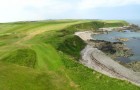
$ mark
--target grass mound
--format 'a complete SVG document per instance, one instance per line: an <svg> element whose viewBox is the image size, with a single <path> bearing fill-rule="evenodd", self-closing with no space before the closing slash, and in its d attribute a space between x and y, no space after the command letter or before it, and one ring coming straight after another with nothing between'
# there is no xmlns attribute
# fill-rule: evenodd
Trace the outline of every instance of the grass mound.
<svg viewBox="0 0 140 90"><path fill-rule="evenodd" d="M36 54L32 49L27 48L23 49L18 49L9 54L9 55L2 60L5 62L17 64L24 66L31 67L33 68L35 66L36 60Z"/></svg>
<svg viewBox="0 0 140 90"><path fill-rule="evenodd" d="M58 50L62 51L63 53L67 53L67 54L72 56L75 57L76 60L78 60L80 56L80 52L85 46L86 45L84 41L82 40L80 40L82 39L77 36L72 36L74 35L71 36L67 38L66 37L66 41L65 39L64 42L60 44Z"/></svg>

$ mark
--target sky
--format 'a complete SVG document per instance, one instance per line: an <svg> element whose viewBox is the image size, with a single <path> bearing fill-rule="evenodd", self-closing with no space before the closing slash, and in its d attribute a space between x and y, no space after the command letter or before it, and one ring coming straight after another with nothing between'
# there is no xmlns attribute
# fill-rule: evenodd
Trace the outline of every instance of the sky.
<svg viewBox="0 0 140 90"><path fill-rule="evenodd" d="M131 20L133 19L137 20L139 19L140 21L140 0L0 0L0 22L5 22L24 21L40 20L55 19L120 19L127 20L127 19Z"/></svg>

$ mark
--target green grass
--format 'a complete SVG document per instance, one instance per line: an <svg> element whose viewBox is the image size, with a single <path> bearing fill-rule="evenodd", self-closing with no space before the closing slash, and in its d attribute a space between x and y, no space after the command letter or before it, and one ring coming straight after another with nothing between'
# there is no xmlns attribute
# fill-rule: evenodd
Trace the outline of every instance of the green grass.
<svg viewBox="0 0 140 90"><path fill-rule="evenodd" d="M0 24L0 81L0 90L140 90L140 88L128 82L112 78L99 73L84 66L78 63L80 56L80 51L84 48L86 44L78 37L73 35L76 31L82 31L89 30L96 31L102 27L111 27L109 26L115 27L120 26L127 25L127 23L123 21L115 21L111 20L109 21L105 21L79 20L54 20L50 21L27 22L20 22Z"/></svg>
<svg viewBox="0 0 140 90"><path fill-rule="evenodd" d="M87 43L85 43L77 36L72 36L68 37L65 41L64 39L64 42L59 45L58 50L59 50L67 54L72 56L77 60L81 59L80 58L80 53L79 53L83 48L84 50L84 48L86 44Z"/></svg>
<svg viewBox="0 0 140 90"><path fill-rule="evenodd" d="M32 67L32 68L35 67L35 64L37 60L36 53L36 52L31 49L27 48L23 48L25 49L18 49L10 53L7 57L3 58L3 60L1 61L6 62L18 64L23 66Z"/></svg>
<svg viewBox="0 0 140 90"><path fill-rule="evenodd" d="M40 44L42 43L35 45L32 46L32 49L36 52L37 56L37 60L38 60L36 63L36 68L41 68L39 69L43 68L47 69L46 68L50 70L55 70L59 68L61 66L62 66L61 58L60 57L57 52L52 46L48 44L49 45L45 44Z"/></svg>
<svg viewBox="0 0 140 90"><path fill-rule="evenodd" d="M69 80L64 76L66 75L62 75L62 73L57 72L43 71L39 71L34 69L21 66L10 64L8 64L0 63L1 68L0 69L0 90L53 90L51 89L56 90L66 90L66 88L68 88L67 90L71 90L74 88L69 85Z"/></svg>
<svg viewBox="0 0 140 90"><path fill-rule="evenodd" d="M69 56L62 55L64 64L67 69L66 70L66 71L72 80L74 81L76 85L79 85L80 89L85 90L139 90L140 88L138 87L136 87L132 85L128 82L127 81L123 81L107 77L107 76L101 74L96 72L96 71L89 69L80 64L79 64L73 60L68 57Z"/></svg>

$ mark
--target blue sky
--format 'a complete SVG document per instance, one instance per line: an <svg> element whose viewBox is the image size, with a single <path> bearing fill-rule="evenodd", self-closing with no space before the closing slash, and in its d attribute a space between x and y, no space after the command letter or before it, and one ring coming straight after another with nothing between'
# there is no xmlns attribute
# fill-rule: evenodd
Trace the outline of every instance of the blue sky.
<svg viewBox="0 0 140 90"><path fill-rule="evenodd" d="M126 19L124 20L128 19L130 20L133 19L140 20L140 0L0 0L0 22L6 22L32 20L37 20L56 19Z"/></svg>

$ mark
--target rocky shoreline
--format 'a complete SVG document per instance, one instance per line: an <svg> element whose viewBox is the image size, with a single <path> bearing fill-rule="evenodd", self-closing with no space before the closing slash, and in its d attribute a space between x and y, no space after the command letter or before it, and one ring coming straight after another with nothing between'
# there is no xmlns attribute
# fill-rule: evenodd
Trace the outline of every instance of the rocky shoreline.
<svg viewBox="0 0 140 90"><path fill-rule="evenodd" d="M127 25L129 26L116 27L111 27L103 28L99 28L98 32L99 31L101 33L111 32L112 31L125 32L125 30L130 30L135 32L140 31L140 27L138 25L132 24Z"/></svg>
<svg viewBox="0 0 140 90"><path fill-rule="evenodd" d="M87 43L87 45L84 50L81 51L82 59L81 57L80 63L99 72L109 76L112 77L121 79L130 81L130 82L140 86L140 73L134 72L133 70L129 69L122 65L117 62L111 58L110 59L111 55L110 57L111 54L113 58L114 57L117 57L117 53L116 55L112 55L115 53L119 51L117 50L120 50L124 52L123 56L125 55L127 57L133 54L131 52L130 54L130 49L126 48L124 44L123 46L123 43L119 42L111 43L111 42L92 40L92 39L91 35L95 34L99 34L100 33L95 33L90 31L87 31L83 32L77 32L74 34L78 36L82 39ZM108 52L110 55L109 56L104 53ZM102 52L103 51L105 52Z"/></svg>
<svg viewBox="0 0 140 90"><path fill-rule="evenodd" d="M133 71L121 65L109 57L104 53L96 48L92 47L94 46L87 45L81 52L82 57L80 61L80 63L86 66L99 72L106 75L111 77L120 79L124 80L128 80L130 82L139 86L140 86L140 74Z"/></svg>
<svg viewBox="0 0 140 90"><path fill-rule="evenodd" d="M98 49L102 51L108 55L112 58L114 59L118 57L128 57L133 55L133 51L132 53L131 49L127 48L127 46L121 42L112 42L101 40L96 40L90 39L89 41L88 39L88 44L89 44Z"/></svg>

